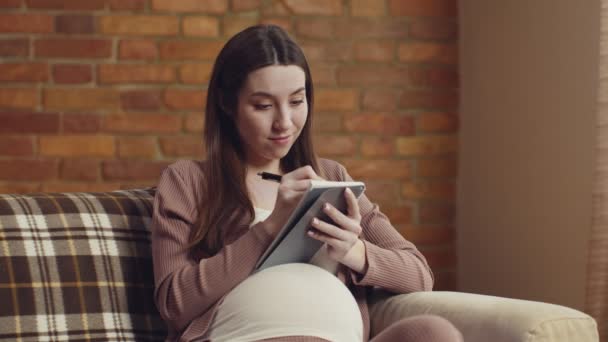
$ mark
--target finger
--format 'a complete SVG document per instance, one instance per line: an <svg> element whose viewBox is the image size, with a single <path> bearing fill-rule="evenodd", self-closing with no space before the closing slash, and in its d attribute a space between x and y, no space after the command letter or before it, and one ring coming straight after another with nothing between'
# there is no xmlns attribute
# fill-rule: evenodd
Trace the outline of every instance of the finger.
<svg viewBox="0 0 608 342"><path fill-rule="evenodd" d="M314 170L310 165L306 165L306 166L301 167L294 170L290 172L283 176L283 177L287 177L289 179L322 179L322 178L318 176Z"/></svg>
<svg viewBox="0 0 608 342"><path fill-rule="evenodd" d="M345 197L347 205L348 218L349 217L359 222L361 218L359 208L358 201L356 197L350 188L346 188L345 193Z"/></svg>
<svg viewBox="0 0 608 342"><path fill-rule="evenodd" d="M318 231L324 234L335 238L340 240L347 241L349 238L348 232L336 226L323 221L315 217L311 222L311 226L315 228Z"/></svg>
<svg viewBox="0 0 608 342"><path fill-rule="evenodd" d="M321 242L323 242L334 248L339 248L341 244L345 243L341 240L337 239L333 237L320 232L319 231L309 230L307 233L309 237L313 238Z"/></svg>
<svg viewBox="0 0 608 342"><path fill-rule="evenodd" d="M283 191L287 190L298 191L307 191L310 187L311 183L310 179L305 179L297 180L291 179L287 179L282 181L281 185L279 186L279 190Z"/></svg>
<svg viewBox="0 0 608 342"><path fill-rule="evenodd" d="M337 209L328 203L323 205L323 212L327 214L333 221L337 225L344 229L352 232L358 235L360 231L359 223L355 221L351 218L345 215Z"/></svg>

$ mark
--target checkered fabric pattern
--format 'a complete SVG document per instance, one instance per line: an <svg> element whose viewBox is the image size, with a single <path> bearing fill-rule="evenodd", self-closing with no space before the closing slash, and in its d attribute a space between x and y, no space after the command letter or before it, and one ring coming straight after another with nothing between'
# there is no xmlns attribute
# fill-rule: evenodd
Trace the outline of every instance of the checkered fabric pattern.
<svg viewBox="0 0 608 342"><path fill-rule="evenodd" d="M150 246L150 226L154 188L98 193L81 193L10 195L0 195L0 341L162 341L166 335L166 328L155 307L153 299L153 275Z"/></svg>

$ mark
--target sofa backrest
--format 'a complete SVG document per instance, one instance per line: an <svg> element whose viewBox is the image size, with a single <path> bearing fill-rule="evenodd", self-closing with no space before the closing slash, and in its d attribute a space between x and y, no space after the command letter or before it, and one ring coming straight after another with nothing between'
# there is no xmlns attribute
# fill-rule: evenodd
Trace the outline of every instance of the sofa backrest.
<svg viewBox="0 0 608 342"><path fill-rule="evenodd" d="M150 226L154 188L98 193L45 193L22 195L0 195L0 303L0 340L51 341L79 340L144 341L164 340L166 328L155 307L153 299L154 287L150 245Z"/></svg>

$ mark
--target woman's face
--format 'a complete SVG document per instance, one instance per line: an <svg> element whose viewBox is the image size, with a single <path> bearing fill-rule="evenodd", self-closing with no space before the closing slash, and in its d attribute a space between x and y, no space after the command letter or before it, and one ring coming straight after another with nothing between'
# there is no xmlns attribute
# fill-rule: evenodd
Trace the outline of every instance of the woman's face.
<svg viewBox="0 0 608 342"><path fill-rule="evenodd" d="M278 161L286 155L298 137L307 119L308 108L305 85L306 78L303 69L295 65L272 65L255 70L249 74L238 96L238 102L236 124L248 158L248 163L254 165L263 165L273 161Z"/></svg>

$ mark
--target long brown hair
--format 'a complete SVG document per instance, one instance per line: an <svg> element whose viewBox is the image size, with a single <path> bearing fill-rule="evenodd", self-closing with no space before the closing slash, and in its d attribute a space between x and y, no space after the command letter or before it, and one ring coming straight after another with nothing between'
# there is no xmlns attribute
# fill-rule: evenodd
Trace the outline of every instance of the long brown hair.
<svg viewBox="0 0 608 342"><path fill-rule="evenodd" d="M250 223L254 216L254 209L246 188L245 177L247 168L245 152L235 122L237 111L238 94L250 72L269 65L296 65L302 68L306 77L305 85L308 108L307 119L300 135L288 153L280 162L281 170L288 172L304 165L311 165L315 171L319 171L313 148L311 133L313 100L313 88L310 70L302 50L280 27L272 25L259 25L245 29L230 39L220 52L215 62L208 88L205 118L204 140L207 151L207 160L202 165L205 176L202 186L204 197L203 203L199 204L200 216L190 239L191 252L200 252L210 256L216 254L223 246L229 229L247 218Z"/></svg>

